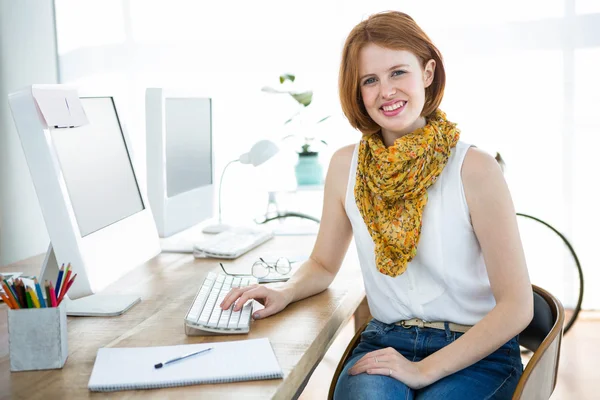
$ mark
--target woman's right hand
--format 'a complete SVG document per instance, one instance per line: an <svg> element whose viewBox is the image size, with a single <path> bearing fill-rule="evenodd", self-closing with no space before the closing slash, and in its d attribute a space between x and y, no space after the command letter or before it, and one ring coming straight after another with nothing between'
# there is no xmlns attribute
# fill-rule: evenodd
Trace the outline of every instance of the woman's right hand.
<svg viewBox="0 0 600 400"><path fill-rule="evenodd" d="M226 296L220 305L223 310L227 309L234 303L233 311L239 311L248 300L253 299L264 305L264 309L253 312L253 319L261 319L277 313L284 309L292 300L291 296L285 288L281 287L270 287L263 285L255 284L245 287L232 289Z"/></svg>

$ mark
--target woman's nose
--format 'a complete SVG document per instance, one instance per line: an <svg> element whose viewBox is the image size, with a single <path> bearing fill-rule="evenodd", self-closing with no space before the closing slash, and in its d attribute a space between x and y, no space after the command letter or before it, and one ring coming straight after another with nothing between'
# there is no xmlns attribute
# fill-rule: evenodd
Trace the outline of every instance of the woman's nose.
<svg viewBox="0 0 600 400"><path fill-rule="evenodd" d="M381 96L384 98L391 98L395 95L397 91L395 87L391 84L383 84L380 86L381 90Z"/></svg>

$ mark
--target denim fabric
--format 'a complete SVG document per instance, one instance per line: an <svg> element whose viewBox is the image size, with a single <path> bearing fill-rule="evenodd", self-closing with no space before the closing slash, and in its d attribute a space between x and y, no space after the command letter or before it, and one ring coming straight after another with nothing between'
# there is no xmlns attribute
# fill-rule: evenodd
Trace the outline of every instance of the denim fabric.
<svg viewBox="0 0 600 400"><path fill-rule="evenodd" d="M361 339L345 366L336 385L334 400L393 399L414 399L419 400L440 399L449 400L458 399L463 400L510 399L523 370L517 336L513 338L489 356L470 366L419 390L413 390L394 378L380 375L369 375L365 373L353 376L348 375L348 370L365 354L378 349L392 347L409 360L418 361L448 345L463 334L449 331L447 322L445 330L413 327L405 328L391 324L386 324L373 319L361 335Z"/></svg>

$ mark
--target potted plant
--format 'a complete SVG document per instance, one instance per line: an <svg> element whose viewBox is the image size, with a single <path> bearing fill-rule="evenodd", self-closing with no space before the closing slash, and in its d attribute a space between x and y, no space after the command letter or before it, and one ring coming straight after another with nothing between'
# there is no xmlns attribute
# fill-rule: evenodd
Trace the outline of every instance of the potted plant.
<svg viewBox="0 0 600 400"><path fill-rule="evenodd" d="M306 127L306 120L302 117L306 114L305 109L312 103L313 93L311 90L303 91L298 91L283 87L279 89L272 88L267 86L262 88L263 92L278 94L286 94L292 97L298 103L298 111L285 121L284 125L292 124L298 121L300 126L299 133L289 134L284 136L283 140L293 138L300 139L296 152L298 155L298 161L295 167L295 174L298 185L318 185L323 183L323 169L319 160L319 146L328 145L325 140L317 138L312 129ZM295 75L289 74L284 74L279 77L279 84L284 86L287 80L292 84L296 79ZM327 120L330 115L320 118L314 122L315 125Z"/></svg>

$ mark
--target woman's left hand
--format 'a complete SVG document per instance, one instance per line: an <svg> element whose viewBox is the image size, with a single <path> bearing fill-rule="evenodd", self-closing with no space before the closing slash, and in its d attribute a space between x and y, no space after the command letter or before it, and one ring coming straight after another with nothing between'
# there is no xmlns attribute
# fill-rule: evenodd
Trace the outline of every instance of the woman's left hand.
<svg viewBox="0 0 600 400"><path fill-rule="evenodd" d="M374 374L389 376L400 381L412 389L420 389L432 383L423 371L419 368L419 364L408 360L393 348L389 347L388 348L380 349L366 354L356 362L356 364L347 372L351 375L356 375L361 373Z"/></svg>

